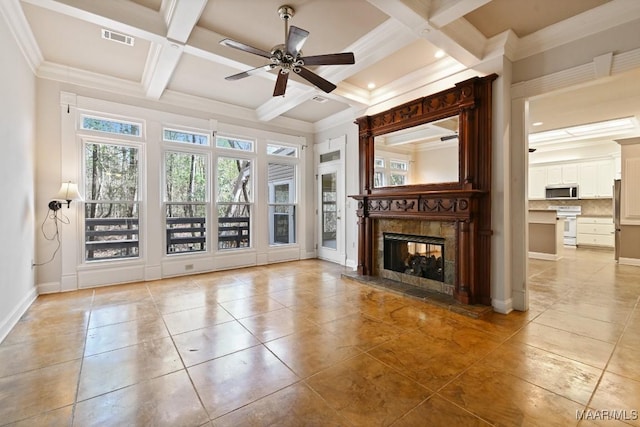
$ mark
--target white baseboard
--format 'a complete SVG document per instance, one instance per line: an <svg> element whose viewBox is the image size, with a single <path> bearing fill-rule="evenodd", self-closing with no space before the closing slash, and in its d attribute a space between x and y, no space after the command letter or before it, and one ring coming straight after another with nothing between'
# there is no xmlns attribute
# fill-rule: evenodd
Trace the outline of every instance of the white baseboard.
<svg viewBox="0 0 640 427"><path fill-rule="evenodd" d="M4 340L9 333L38 296L37 289L35 286L31 290L8 316L0 321L0 343Z"/></svg>
<svg viewBox="0 0 640 427"><path fill-rule="evenodd" d="M46 294L57 293L61 292L61 286L60 282L48 282L46 283L42 283L37 285L38 295Z"/></svg>
<svg viewBox="0 0 640 427"><path fill-rule="evenodd" d="M495 311L502 314L507 314L513 311L513 302L511 298L510 298L506 300L500 300L492 299L492 306L494 310Z"/></svg>
<svg viewBox="0 0 640 427"><path fill-rule="evenodd" d="M619 264L623 265L640 266L640 259L634 258L626 258L620 257L618 261Z"/></svg>
<svg viewBox="0 0 640 427"><path fill-rule="evenodd" d="M358 269L357 268L357 260L347 259L345 265L345 266L354 270Z"/></svg>
<svg viewBox="0 0 640 427"><path fill-rule="evenodd" d="M545 260L556 261L562 258L562 256L557 254L542 253L536 252L528 252L528 256L529 258Z"/></svg>

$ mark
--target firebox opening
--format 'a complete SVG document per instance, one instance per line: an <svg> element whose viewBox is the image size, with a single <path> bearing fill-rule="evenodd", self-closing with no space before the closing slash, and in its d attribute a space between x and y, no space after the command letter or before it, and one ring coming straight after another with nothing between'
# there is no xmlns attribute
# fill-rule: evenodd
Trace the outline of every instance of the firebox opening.
<svg viewBox="0 0 640 427"><path fill-rule="evenodd" d="M441 282L445 282L444 261L444 253L445 239L436 237L420 236L409 235L390 233L383 233L384 249L383 247L384 261L384 269L429 279Z"/></svg>

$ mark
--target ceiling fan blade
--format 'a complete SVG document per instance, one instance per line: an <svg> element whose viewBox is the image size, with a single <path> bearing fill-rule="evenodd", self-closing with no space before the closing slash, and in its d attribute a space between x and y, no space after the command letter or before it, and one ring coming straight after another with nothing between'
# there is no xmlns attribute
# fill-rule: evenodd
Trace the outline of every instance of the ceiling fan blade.
<svg viewBox="0 0 640 427"><path fill-rule="evenodd" d="M278 74L278 75L274 89L273 96L280 96L285 94L288 79L289 73L283 73L281 70Z"/></svg>
<svg viewBox="0 0 640 427"><path fill-rule="evenodd" d="M354 55L351 51L347 53L340 53L320 55L303 57L301 58L303 61L305 66L324 65L352 64L355 64L355 60Z"/></svg>
<svg viewBox="0 0 640 427"><path fill-rule="evenodd" d="M226 80L238 80L258 73L262 71L268 71L274 68L276 66L272 64L267 65L248 70L240 73L225 77Z"/></svg>
<svg viewBox="0 0 640 427"><path fill-rule="evenodd" d="M328 81L317 74L303 67L296 67L295 71L302 77L319 88L327 93L329 93L335 89L336 85Z"/></svg>
<svg viewBox="0 0 640 427"><path fill-rule="evenodd" d="M310 32L295 26L290 26L289 31L286 42L286 52L293 56L294 58L298 55L302 48Z"/></svg>
<svg viewBox="0 0 640 427"><path fill-rule="evenodd" d="M271 53L234 40L230 39L224 39L220 41L220 44L229 47L257 55L267 58L271 58Z"/></svg>

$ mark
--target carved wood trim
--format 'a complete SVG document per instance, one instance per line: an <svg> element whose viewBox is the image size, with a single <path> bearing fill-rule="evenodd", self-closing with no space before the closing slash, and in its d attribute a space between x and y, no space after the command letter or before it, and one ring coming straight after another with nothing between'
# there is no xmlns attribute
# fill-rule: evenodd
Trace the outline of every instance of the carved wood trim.
<svg viewBox="0 0 640 427"><path fill-rule="evenodd" d="M358 274L369 275L373 273L373 221L380 218L390 218L429 221L451 221L456 223L458 252L456 281L454 295L461 303L490 305L491 223L491 101L492 83L498 76L494 74L488 76L469 79L439 93L414 100L374 115L361 117L355 120L359 127L359 140L360 194L351 196L358 201L357 211L359 236ZM374 138L380 135L448 117L459 114L459 182L452 183L373 188L374 170Z"/></svg>

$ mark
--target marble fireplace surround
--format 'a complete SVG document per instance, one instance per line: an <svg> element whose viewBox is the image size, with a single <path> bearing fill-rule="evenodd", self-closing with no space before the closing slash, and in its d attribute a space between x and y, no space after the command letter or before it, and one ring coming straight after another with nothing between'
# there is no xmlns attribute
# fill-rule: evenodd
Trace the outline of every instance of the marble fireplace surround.
<svg viewBox="0 0 640 427"><path fill-rule="evenodd" d="M382 233L387 232L436 237L443 237L449 241L445 251L453 270L445 273L449 281L440 291L444 295L450 295L460 304L491 306L490 278L491 252L491 132L492 84L497 74L462 81L451 88L432 95L417 99L374 115L358 118L360 189L359 194L350 196L357 200L358 232L358 258L357 275L366 280L373 278L395 279L383 271L381 254L383 246ZM419 184L375 188L375 137L407 128L458 115L459 125L458 181L434 184Z"/></svg>

